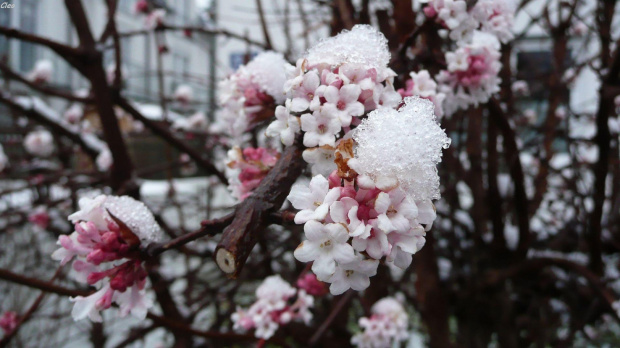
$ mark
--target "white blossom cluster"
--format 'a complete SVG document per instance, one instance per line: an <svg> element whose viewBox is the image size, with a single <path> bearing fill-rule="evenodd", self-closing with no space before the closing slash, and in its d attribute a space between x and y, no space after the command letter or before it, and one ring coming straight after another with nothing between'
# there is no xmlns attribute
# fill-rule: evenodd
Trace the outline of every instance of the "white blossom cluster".
<svg viewBox="0 0 620 348"><path fill-rule="evenodd" d="M70 235L61 235L58 240L59 249L52 254L52 258L59 261L63 265L71 261L76 281L95 286L99 290L88 296L78 296L70 300L75 303L72 314L75 321L89 317L92 321L101 322L102 318L100 311L110 308L113 302L119 306L121 317L130 313L137 318L144 319L148 310L153 304L152 300L147 296L145 287L147 272L137 249L140 245L162 240L163 233L145 204L127 196L111 196L101 195L92 199L83 197L79 202L80 210L69 216L69 220L74 223L75 231Z"/></svg>
<svg viewBox="0 0 620 348"><path fill-rule="evenodd" d="M449 30L449 38L460 44L465 44L471 41L475 30L477 30L495 35L501 42L506 43L513 39L512 26L514 21L515 7L515 3L510 0L481 0L476 2L475 6L468 10L467 1L463 0L422 0L421 2L429 4L423 9L425 13L429 18L433 18Z"/></svg>
<svg viewBox="0 0 620 348"><path fill-rule="evenodd" d="M370 284L370 277L374 276L381 259L403 269L410 265L414 253L421 249L425 242L425 232L430 229L436 216L431 200L439 197L439 180L435 167L441 157L441 150L449 145L450 141L438 125L433 112L434 106L430 101L409 96L399 111L387 108L374 110L353 133L353 138L357 143L345 164L329 176L329 180L321 175L315 176L307 186L299 184L293 186L288 199L299 212L295 215L295 223L303 224L306 240L295 250L294 255L301 262L313 262L312 269L319 280L330 283L330 292L335 295L340 294L351 288L358 291L366 289ZM342 173L345 165L352 173Z"/></svg>
<svg viewBox="0 0 620 348"><path fill-rule="evenodd" d="M447 70L442 70L436 77L439 84L439 89L446 95L444 109L446 114L450 115L459 109L465 109L471 106L488 101L491 96L499 91L501 79L498 75L501 68L500 55L494 36L478 33L472 43L459 48L455 51L446 53Z"/></svg>
<svg viewBox="0 0 620 348"><path fill-rule="evenodd" d="M275 105L283 103L285 98L282 88L286 80L286 69L290 66L281 54L273 52L262 52L246 65L241 67L232 75L219 83L219 102L222 109L218 115L218 124L227 135L237 140L253 125L273 115L269 110Z"/></svg>
<svg viewBox="0 0 620 348"><path fill-rule="evenodd" d="M293 321L302 321L308 325L312 318L312 314L310 310L314 304L314 297L308 294L303 289L296 289L277 275L274 275L266 278L263 282L256 290L256 301L247 309L238 308L231 318L234 323L234 330L255 330L255 336L258 338L267 339L273 336L274 334L281 325L285 325Z"/></svg>
<svg viewBox="0 0 620 348"><path fill-rule="evenodd" d="M288 146L292 144L296 133L303 132L303 145L308 148L303 155L305 160L313 165L313 173L327 175L334 169L333 156L337 145L348 131L360 122L359 117L372 110L379 108L396 108L401 102L401 95L394 90L393 84L394 71L387 67L390 57L386 38L373 27L366 25L357 25L350 31L345 31L334 37L323 40L308 50L304 57L298 60L295 68L290 70L284 87L288 97L284 106L279 106L276 110L276 120L267 129L266 135L280 137L283 143Z"/></svg>
<svg viewBox="0 0 620 348"><path fill-rule="evenodd" d="M380 348L391 347L404 341L408 336L407 330L408 324L408 315L400 302L394 298L387 297L380 300L373 305L371 309L371 317L361 317L358 322L363 331L353 336L350 342L360 348Z"/></svg>

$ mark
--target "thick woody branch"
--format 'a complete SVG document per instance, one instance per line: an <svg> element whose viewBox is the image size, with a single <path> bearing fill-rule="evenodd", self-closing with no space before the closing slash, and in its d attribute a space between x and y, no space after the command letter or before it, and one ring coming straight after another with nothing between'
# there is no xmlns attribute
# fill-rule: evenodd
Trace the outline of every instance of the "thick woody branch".
<svg viewBox="0 0 620 348"><path fill-rule="evenodd" d="M216 250L215 257L216 262L222 271L233 278L237 277L257 241L258 234L262 233L272 220L272 216L282 205L292 186L306 165L301 156L303 149L300 136L295 143L286 149L276 165L262 181L254 193L239 204L235 212L235 217L231 224L224 230L221 240Z"/></svg>

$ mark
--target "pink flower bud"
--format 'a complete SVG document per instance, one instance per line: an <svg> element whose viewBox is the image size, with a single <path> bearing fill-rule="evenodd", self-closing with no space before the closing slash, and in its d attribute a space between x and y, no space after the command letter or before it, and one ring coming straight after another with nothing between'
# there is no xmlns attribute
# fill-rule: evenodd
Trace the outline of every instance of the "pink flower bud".
<svg viewBox="0 0 620 348"><path fill-rule="evenodd" d="M18 324L18 317L16 312L12 311L6 311L0 318L0 328L2 328L6 335L7 334L8 334L15 330Z"/></svg>

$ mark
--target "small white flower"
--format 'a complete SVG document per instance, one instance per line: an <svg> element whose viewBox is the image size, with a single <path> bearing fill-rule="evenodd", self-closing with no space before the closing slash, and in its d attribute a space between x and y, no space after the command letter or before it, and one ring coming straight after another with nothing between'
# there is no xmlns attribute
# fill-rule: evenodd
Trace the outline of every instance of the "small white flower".
<svg viewBox="0 0 620 348"><path fill-rule="evenodd" d="M454 52L447 52L445 56L448 64L448 69L450 72L461 71L465 71L469 68L469 64L468 60L470 56L467 51L463 49L460 49Z"/></svg>
<svg viewBox="0 0 620 348"><path fill-rule="evenodd" d="M292 203L293 207L300 210L295 217L295 223L300 224L305 223L310 220L322 220L327 216L329 205L339 198L340 192L338 188L329 189L329 182L321 175L317 175L312 178L308 186L297 184L293 186L290 193L287 198Z"/></svg>
<svg viewBox="0 0 620 348"><path fill-rule="evenodd" d="M291 105L291 111L296 112L303 112L309 108L313 110L317 108L320 104L319 97L316 92L320 84L320 79L318 73L314 70L303 75L301 84L293 90Z"/></svg>
<svg viewBox="0 0 620 348"><path fill-rule="evenodd" d="M369 238L372 227L370 224L366 224L361 220L357 216L359 204L355 199L349 197L345 197L335 202L330 207L330 216L334 222L346 224L348 226L349 234L352 237Z"/></svg>
<svg viewBox="0 0 620 348"><path fill-rule="evenodd" d="M96 159L96 164L99 171L103 171L104 172L109 170L113 163L113 159L110 150L106 147L104 150L100 151L100 152Z"/></svg>
<svg viewBox="0 0 620 348"><path fill-rule="evenodd" d="M324 106L311 114L305 114L301 116L301 129L305 132L303 142L304 146L309 147L321 146L326 145L335 146L335 136L341 129L341 121L332 113L334 108L327 108Z"/></svg>
<svg viewBox="0 0 620 348"><path fill-rule="evenodd" d="M329 86L325 88L324 95L326 102L323 107L328 107L332 115L336 115L340 121L342 127L347 127L351 125L352 116L361 116L364 112L364 105L358 101L361 92L361 88L355 84L343 85L340 89L334 86Z"/></svg>
<svg viewBox="0 0 620 348"><path fill-rule="evenodd" d="M415 219L418 213L416 205L407 198L405 193L399 189L394 189L388 193L380 192L375 201L375 209L378 215L377 220L378 227L385 233L396 231L403 233L407 231L411 228L410 220Z"/></svg>
<svg viewBox="0 0 620 348"><path fill-rule="evenodd" d="M295 134L299 132L301 127L299 118L291 115L285 106L278 106L275 111L276 120L271 123L266 130L266 135L270 137L280 136L281 140L284 145L289 146L293 144L295 138Z"/></svg>
<svg viewBox="0 0 620 348"><path fill-rule="evenodd" d="M31 154L35 156L46 157L51 155L54 149L53 138L52 134L46 130L43 129L30 132L24 139L24 146L27 151Z"/></svg>
<svg viewBox="0 0 620 348"><path fill-rule="evenodd" d="M343 225L334 223L325 225L316 221L308 221L304 226L304 230L307 240L301 243L297 248L294 253L295 258L302 262L308 262L313 261L312 270L320 281L329 278L336 270L336 261L340 264L345 264L354 261L355 257L354 251L350 244L346 243L349 237L347 231Z"/></svg>
<svg viewBox="0 0 620 348"><path fill-rule="evenodd" d="M425 225L425 231L429 231L432 227L433 222L436 218L436 211L434 206L430 200L425 200L421 201L415 201L418 209L418 215L417 219L419 223Z"/></svg>
<svg viewBox="0 0 620 348"><path fill-rule="evenodd" d="M51 80L54 68L52 62L48 60L40 60L35 63L33 70L29 73L28 78L31 81L37 83L45 83Z"/></svg>
<svg viewBox="0 0 620 348"><path fill-rule="evenodd" d="M101 322L102 318L99 312L106 308L102 303L107 299L103 297L111 296L110 290L111 290L109 283L106 284L106 285L96 292L86 297L80 296L70 298L70 301L75 303L71 313L74 320L77 321L89 317L94 322ZM109 302L112 302L110 297Z"/></svg>
<svg viewBox="0 0 620 348"><path fill-rule="evenodd" d="M123 317L130 313L135 318L143 320L145 319L149 308L153 307L153 302L146 294L146 290L144 289L140 290L137 284L134 284L131 288L122 293L116 292L114 301L119 304L120 312L120 316Z"/></svg>
<svg viewBox="0 0 620 348"><path fill-rule="evenodd" d="M308 163L311 164L311 170L313 175L320 175L329 176L333 171L337 169L337 165L334 161L335 157L335 148L327 145L324 146L306 149L302 154L303 159Z"/></svg>
<svg viewBox="0 0 620 348"><path fill-rule="evenodd" d="M377 227L377 220L371 220L370 222L373 228L372 228L368 237L364 238L363 239L363 235L359 237L354 237L352 241L352 245L354 249L360 252L366 251L369 256L375 259L380 259L385 256L389 253L389 244L386 232L385 233Z"/></svg>
<svg viewBox="0 0 620 348"><path fill-rule="evenodd" d="M331 283L330 288L330 293L333 295L340 295L350 288L357 291L365 290L370 284L370 277L376 275L379 260L362 260L362 258L358 256L355 260L349 263L339 263L334 274L327 281Z"/></svg>
<svg viewBox="0 0 620 348"><path fill-rule="evenodd" d="M411 264L412 256L424 246L425 242L424 234L425 235L424 228L419 225L404 233L394 232L388 234L388 241L391 245L391 249L390 253L387 257L387 262L393 262L398 268L405 269Z"/></svg>
<svg viewBox="0 0 620 348"><path fill-rule="evenodd" d="M173 97L175 99L180 102L184 103L188 103L192 101L193 99L193 90L191 86L187 85L179 85L175 91Z"/></svg>

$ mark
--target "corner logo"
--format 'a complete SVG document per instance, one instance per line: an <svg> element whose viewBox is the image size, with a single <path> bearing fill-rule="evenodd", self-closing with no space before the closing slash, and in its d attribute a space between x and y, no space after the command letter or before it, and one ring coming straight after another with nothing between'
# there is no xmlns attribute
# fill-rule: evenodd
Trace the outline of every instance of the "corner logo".
<svg viewBox="0 0 620 348"><path fill-rule="evenodd" d="M15 8L15 4L13 4L6 2L4 2L0 4L0 9L13 9Z"/></svg>

